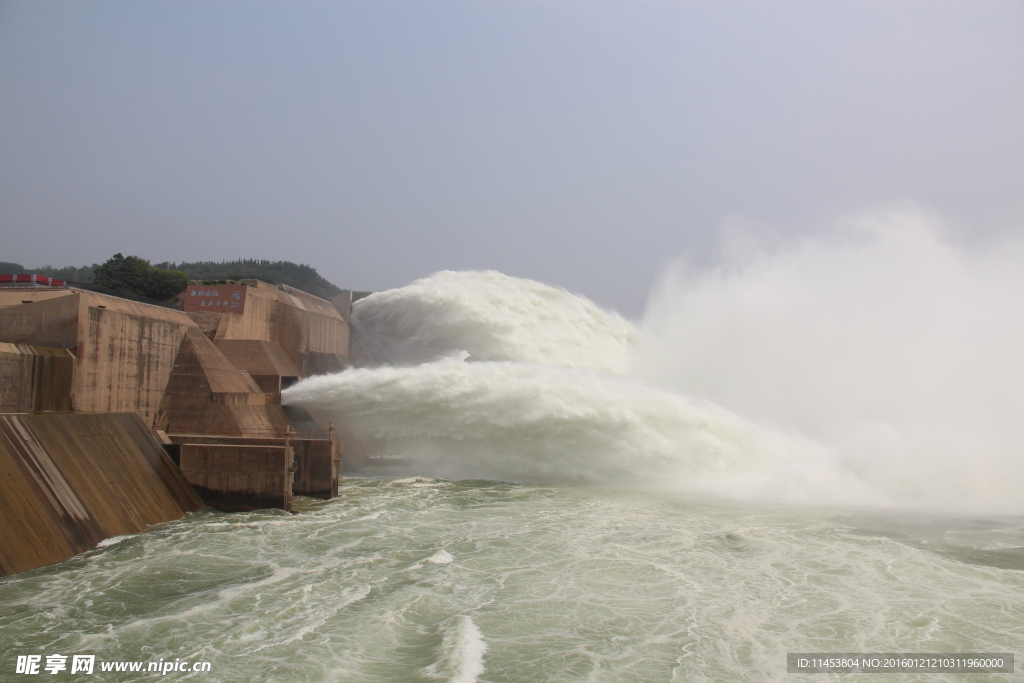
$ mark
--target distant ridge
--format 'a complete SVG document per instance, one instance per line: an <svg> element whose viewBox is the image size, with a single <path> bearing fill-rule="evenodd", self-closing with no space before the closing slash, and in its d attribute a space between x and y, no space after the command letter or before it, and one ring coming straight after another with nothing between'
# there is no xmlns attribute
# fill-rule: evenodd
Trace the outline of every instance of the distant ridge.
<svg viewBox="0 0 1024 683"><path fill-rule="evenodd" d="M298 264L288 261L274 261L254 259L240 259L233 261L208 261L175 263L169 262L154 264L155 268L166 270L181 270L192 280L223 280L242 278L255 278L274 284L285 284L323 298L329 298L343 290L320 276L314 268L305 264ZM0 262L0 273L9 274L25 273L43 275L76 282L92 282L95 278L95 270L99 265L76 267L55 268L50 265L36 268L27 268L19 264L10 262Z"/></svg>
<svg viewBox="0 0 1024 683"><path fill-rule="evenodd" d="M174 263L170 261L153 265L157 268L183 271L193 280L228 280L244 278L253 278L274 284L285 284L323 298L329 298L341 292L340 288L320 276L314 268L305 264L298 264L288 261L275 261L252 259L241 259L233 261L210 261Z"/></svg>

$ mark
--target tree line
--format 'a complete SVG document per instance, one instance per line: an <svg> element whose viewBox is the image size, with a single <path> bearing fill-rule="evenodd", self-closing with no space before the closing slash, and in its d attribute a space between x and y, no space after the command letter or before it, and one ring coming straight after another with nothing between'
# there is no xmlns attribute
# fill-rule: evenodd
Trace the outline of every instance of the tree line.
<svg viewBox="0 0 1024 683"><path fill-rule="evenodd" d="M257 259L241 259L232 261L164 262L153 265L147 260L137 256L124 256L119 252L103 264L89 266L56 268L49 266L38 268L26 268L20 264L0 261L0 274L32 273L79 283L91 283L90 289L140 300L159 302L170 300L182 292L190 281L221 282L252 278L275 284L285 284L323 298L328 298L341 292L340 288L323 278L312 266L285 261L273 261Z"/></svg>
<svg viewBox="0 0 1024 683"><path fill-rule="evenodd" d="M34 274L73 282L88 283L93 282L95 278L95 269L100 268L99 264L85 265L80 267L70 266L58 268L49 265L36 268L27 268L21 264L0 261L0 274Z"/></svg>
<svg viewBox="0 0 1024 683"><path fill-rule="evenodd" d="M235 280L249 278L257 279L273 284L285 284L322 298L329 298L341 292L341 289L321 276L312 266L285 261L275 261L251 259L218 262L208 261L175 263L171 262L160 263L155 267L182 271L195 280Z"/></svg>

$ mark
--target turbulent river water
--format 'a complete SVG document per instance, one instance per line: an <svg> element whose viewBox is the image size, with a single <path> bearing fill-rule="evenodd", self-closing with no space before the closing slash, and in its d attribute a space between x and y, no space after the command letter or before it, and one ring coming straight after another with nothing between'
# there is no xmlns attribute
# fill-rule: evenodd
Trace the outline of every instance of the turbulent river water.
<svg viewBox="0 0 1024 683"><path fill-rule="evenodd" d="M1024 653L1024 460L1022 456L1024 253L1013 244L970 250L943 242L927 215L895 214L866 218L839 239L763 249L740 243L722 267L698 272L670 269L653 294L643 323L637 325L568 292L493 272L443 273L358 301L352 321L375 366L307 380L287 390L284 401L336 417L402 463L374 465L344 482L337 500L297 499L296 514L203 512L121 539L63 563L0 580L0 680L33 680L13 672L19 654L94 654L98 661L209 661L211 672L170 672L177 679L226 681L681 681L840 680L853 675L786 674L786 652ZM867 674L874 680L963 680L963 674L901 674ZM98 671L93 680L129 681L157 675ZM973 674L971 680L1014 680L1018 674Z"/></svg>

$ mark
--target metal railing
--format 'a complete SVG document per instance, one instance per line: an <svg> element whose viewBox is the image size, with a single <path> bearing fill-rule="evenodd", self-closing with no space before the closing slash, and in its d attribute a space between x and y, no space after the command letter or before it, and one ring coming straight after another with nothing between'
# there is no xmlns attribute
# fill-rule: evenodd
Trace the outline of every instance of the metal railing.
<svg viewBox="0 0 1024 683"><path fill-rule="evenodd" d="M0 288L5 289L43 289L47 290L68 289L72 286L67 284L61 285L49 285L42 283L20 283L0 282Z"/></svg>
<svg viewBox="0 0 1024 683"><path fill-rule="evenodd" d="M307 440L324 440L334 438L336 430L332 428L327 430L296 430L292 428L281 429L253 429L232 427L179 428L169 425L162 430L169 435L193 435L228 436L242 438L294 439Z"/></svg>

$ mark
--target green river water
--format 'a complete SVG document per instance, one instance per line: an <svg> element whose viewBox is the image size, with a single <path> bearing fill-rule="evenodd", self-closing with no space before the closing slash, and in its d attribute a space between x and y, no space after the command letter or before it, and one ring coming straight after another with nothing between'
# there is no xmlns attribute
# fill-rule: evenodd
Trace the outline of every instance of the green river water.
<svg viewBox="0 0 1024 683"><path fill-rule="evenodd" d="M744 505L706 498L603 489L534 487L495 482L383 477L344 480L339 499L327 501L298 498L295 515L274 511L229 514L206 510L111 543L66 562L0 580L0 681L37 680L15 672L17 655L96 655L95 673L40 673L42 680L134 681L161 678L220 681L747 681L784 680L963 681L964 674L786 674L786 652L1022 652L1024 644L1024 518L957 518L788 506ZM101 661L169 661L210 662L211 672L121 673L99 671ZM1010 674L972 674L969 680L1018 680Z"/></svg>

